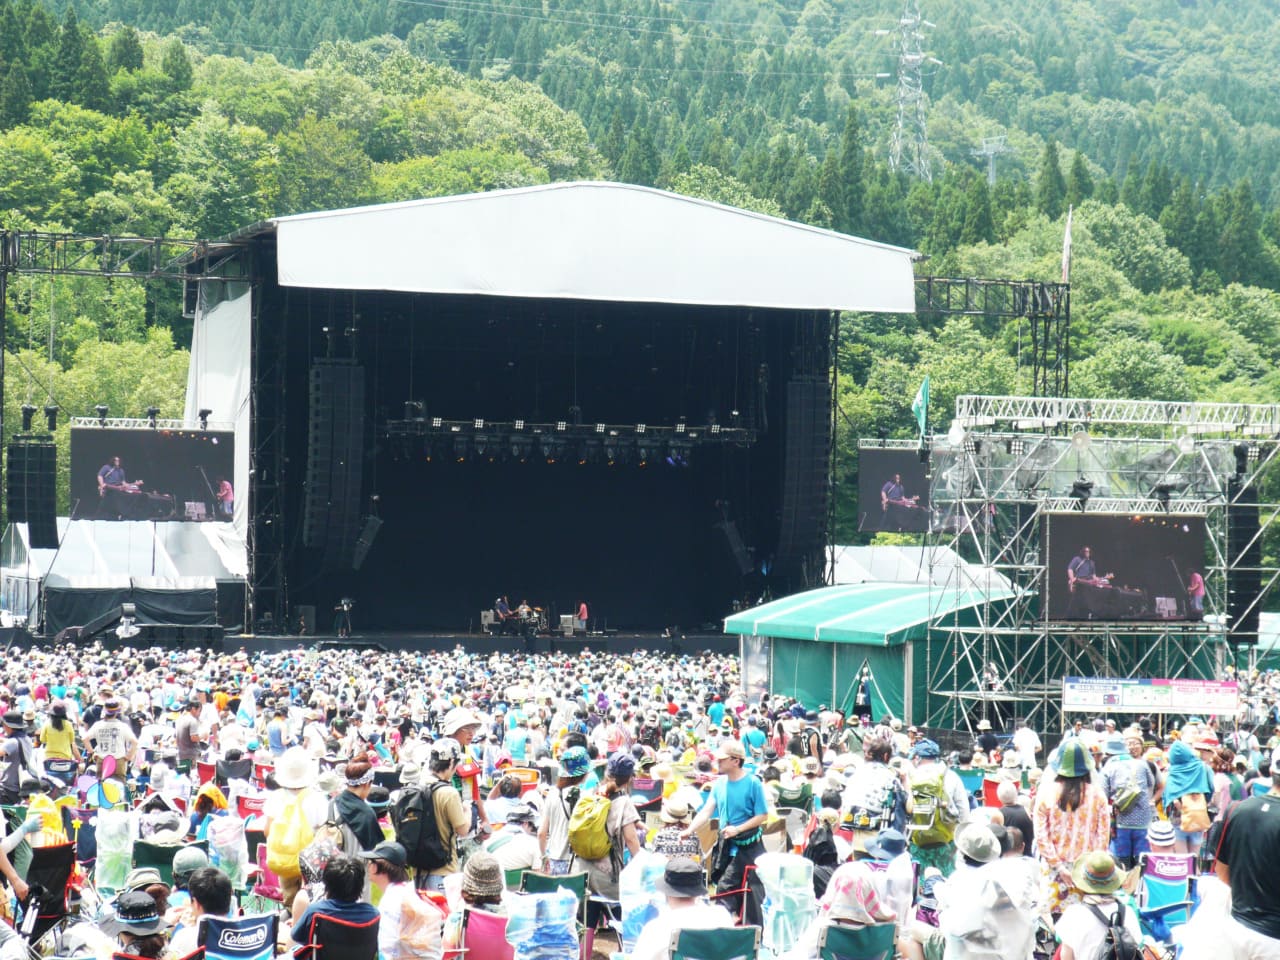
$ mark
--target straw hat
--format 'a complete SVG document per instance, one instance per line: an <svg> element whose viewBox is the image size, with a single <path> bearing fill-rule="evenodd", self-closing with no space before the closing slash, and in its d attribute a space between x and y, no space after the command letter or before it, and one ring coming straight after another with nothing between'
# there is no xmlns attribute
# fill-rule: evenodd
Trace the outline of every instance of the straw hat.
<svg viewBox="0 0 1280 960"><path fill-rule="evenodd" d="M671 824L687 822L692 812L687 802L674 796L663 801L659 814L660 819L665 823Z"/></svg>
<svg viewBox="0 0 1280 960"><path fill-rule="evenodd" d="M298 790L312 786L315 782L318 774L318 763L304 748L296 747L287 750L280 756L275 765L275 780L280 787Z"/></svg>

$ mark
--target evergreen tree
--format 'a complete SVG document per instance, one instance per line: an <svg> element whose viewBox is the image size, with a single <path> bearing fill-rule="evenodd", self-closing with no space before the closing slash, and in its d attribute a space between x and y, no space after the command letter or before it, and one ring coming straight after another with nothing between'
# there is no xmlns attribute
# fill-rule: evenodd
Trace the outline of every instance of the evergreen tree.
<svg viewBox="0 0 1280 960"><path fill-rule="evenodd" d="M1194 189L1189 179L1181 177L1174 189L1169 203L1160 214L1159 222L1165 233L1167 241L1183 252L1189 259L1194 272L1199 273L1205 265L1198 252L1194 248L1197 212L1197 204Z"/></svg>
<svg viewBox="0 0 1280 960"><path fill-rule="evenodd" d="M839 168L838 156L834 148L828 148L818 177L817 192L817 200L823 204L831 217L830 228L843 232L850 232L851 228L845 221L847 205Z"/></svg>
<svg viewBox="0 0 1280 960"><path fill-rule="evenodd" d="M1173 190L1172 180L1168 168L1163 164L1158 164L1153 160L1148 165L1141 184L1139 199L1139 211L1156 220L1170 203Z"/></svg>
<svg viewBox="0 0 1280 960"><path fill-rule="evenodd" d="M3 84L0 88L0 128L6 129L26 122L31 101L31 88L26 69L20 60L11 64L4 77Z"/></svg>
<svg viewBox="0 0 1280 960"><path fill-rule="evenodd" d="M842 225L837 228L860 236L866 229L864 204L866 188L864 183L865 167L864 154L860 131L860 122L855 105L850 102L842 138L839 159L839 172L843 195L843 211L832 208L836 223Z"/></svg>
<svg viewBox="0 0 1280 960"><path fill-rule="evenodd" d="M193 79L193 69L184 45L180 40L173 38L168 41L164 47L161 64L161 70L170 80L175 91L184 91L190 89Z"/></svg>
<svg viewBox="0 0 1280 960"><path fill-rule="evenodd" d="M1247 181L1242 181L1228 194L1224 194L1225 215L1218 247L1218 273L1224 283L1256 283L1266 275L1261 234L1261 220L1251 186Z"/></svg>
<svg viewBox="0 0 1280 960"><path fill-rule="evenodd" d="M53 63L53 68L49 83L49 93L52 97L69 102L75 102L77 80L84 54L84 40L73 7L68 7L59 32L57 53Z"/></svg>
<svg viewBox="0 0 1280 960"><path fill-rule="evenodd" d="M650 186L654 184L659 173L659 161L652 135L646 125L636 128L628 139L626 148L618 165L618 177L621 182Z"/></svg>
<svg viewBox="0 0 1280 960"><path fill-rule="evenodd" d="M1046 144L1036 182L1036 207L1051 219L1056 219L1064 213L1067 190L1066 183L1060 167L1057 141Z"/></svg>
<svg viewBox="0 0 1280 960"><path fill-rule="evenodd" d="M89 108L102 111L106 109L109 101L110 81L97 39L86 30L82 40L82 54L80 63L76 73L74 94L77 102Z"/></svg>
<svg viewBox="0 0 1280 960"><path fill-rule="evenodd" d="M1094 184L1082 151L1077 149L1074 154L1067 178L1067 202L1069 206L1079 206L1083 201L1092 197L1094 193Z"/></svg>
<svg viewBox="0 0 1280 960"><path fill-rule="evenodd" d="M964 197L964 205L963 220L958 239L961 244L990 243L995 240L995 232L991 209L990 195L985 177L974 175Z"/></svg>
<svg viewBox="0 0 1280 960"><path fill-rule="evenodd" d="M130 72L140 70L143 65L143 50L139 36L136 30L128 25L119 30L112 36L109 50L108 69L113 74L121 70Z"/></svg>
<svg viewBox="0 0 1280 960"><path fill-rule="evenodd" d="M1131 164L1127 171L1119 192L1119 202L1125 204L1133 213L1141 212L1142 201L1141 192L1141 180L1137 173L1136 165Z"/></svg>

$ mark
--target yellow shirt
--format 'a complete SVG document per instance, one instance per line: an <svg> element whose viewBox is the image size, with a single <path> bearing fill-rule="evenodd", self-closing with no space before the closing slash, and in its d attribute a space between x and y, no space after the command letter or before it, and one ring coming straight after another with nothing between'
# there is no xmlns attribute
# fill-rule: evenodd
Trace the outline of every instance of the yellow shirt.
<svg viewBox="0 0 1280 960"><path fill-rule="evenodd" d="M62 730L55 729L51 723L47 723L39 734L40 743L45 747L47 758L70 760L75 759L72 750L74 739L74 729L69 720L64 722Z"/></svg>

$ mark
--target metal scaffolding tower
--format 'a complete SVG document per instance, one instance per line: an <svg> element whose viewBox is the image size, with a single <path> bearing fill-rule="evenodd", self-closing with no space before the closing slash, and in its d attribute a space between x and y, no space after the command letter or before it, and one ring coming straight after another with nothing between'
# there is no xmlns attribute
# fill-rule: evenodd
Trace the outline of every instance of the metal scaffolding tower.
<svg viewBox="0 0 1280 960"><path fill-rule="evenodd" d="M930 544L947 546L964 558L1008 579L1016 589L1015 599L984 604L968 620L955 616L933 623L925 657L929 691L927 724L971 730L983 716L1001 723L1022 715L1040 730L1057 731L1061 722L1061 680L1068 676L1212 678L1239 648L1257 643L1255 615L1280 577L1280 568L1262 558L1261 543L1280 516L1280 504L1260 501L1280 452L1280 406L1142 401L960 396L950 432L930 439ZM1204 620L1052 620L1045 594L1065 573L1049 567L1052 517L1081 514L1126 517L1137 523L1178 524L1203 520L1206 538ZM893 444L915 449L915 440Z"/></svg>
<svg viewBox="0 0 1280 960"><path fill-rule="evenodd" d="M899 21L897 33L899 61L898 65L897 118L890 145L890 165L893 170L902 170L930 183L932 179L927 134L926 98L923 87L922 67L926 64L941 65L941 61L924 53L925 30L933 28L934 24L921 18L917 0L907 0L904 12Z"/></svg>

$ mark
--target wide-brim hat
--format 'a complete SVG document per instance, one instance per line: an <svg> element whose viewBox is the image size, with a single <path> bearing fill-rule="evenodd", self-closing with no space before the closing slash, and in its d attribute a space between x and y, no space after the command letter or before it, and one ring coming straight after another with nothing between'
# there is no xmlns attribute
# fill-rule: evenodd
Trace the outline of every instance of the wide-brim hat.
<svg viewBox="0 0 1280 960"><path fill-rule="evenodd" d="M956 849L962 854L977 863L988 863L1001 857L1001 844L990 827L978 822L973 822L964 826L955 838Z"/></svg>
<svg viewBox="0 0 1280 960"><path fill-rule="evenodd" d="M1071 873L1073 885L1082 892L1101 895L1112 894L1121 887L1125 878L1124 872L1118 868L1115 859L1107 851L1093 851L1078 858L1073 865Z"/></svg>
<svg viewBox="0 0 1280 960"><path fill-rule="evenodd" d="M984 718L979 720L976 728L980 731L988 731L992 729L991 721L985 718Z"/></svg>
<svg viewBox="0 0 1280 960"><path fill-rule="evenodd" d="M281 787L289 789L303 789L314 785L318 775L318 761L300 746L289 749L276 761L274 775L276 783Z"/></svg>
<svg viewBox="0 0 1280 960"><path fill-rule="evenodd" d="M0 720L4 727L15 730L24 731L29 729L29 726L23 717L22 713L16 710L11 710L4 713Z"/></svg>
<svg viewBox="0 0 1280 960"><path fill-rule="evenodd" d="M681 823L687 820L692 812L688 803L682 799L672 797L663 801L659 813L659 817L663 822L668 824Z"/></svg>
<svg viewBox="0 0 1280 960"><path fill-rule="evenodd" d="M119 895L113 903L114 915L101 922L100 929L109 936L116 936L122 932L127 932L140 936L146 936L166 930L168 925L164 918L160 916L154 899L149 894L139 891L125 891Z"/></svg>
<svg viewBox="0 0 1280 960"><path fill-rule="evenodd" d="M706 896L707 890L706 878L702 867L690 857L674 857L667 863L663 875L655 881L655 887L658 892L672 896L684 898L694 898Z"/></svg>
<svg viewBox="0 0 1280 960"><path fill-rule="evenodd" d="M1080 742L1074 740L1063 744L1057 764L1057 773L1059 777L1070 779L1086 775L1094 769L1094 764L1089 752Z"/></svg>
<svg viewBox="0 0 1280 960"><path fill-rule="evenodd" d="M907 839L901 832L893 828L887 828L881 830L876 836L865 842L865 849L874 859L884 861L892 860L907 851Z"/></svg>
<svg viewBox="0 0 1280 960"><path fill-rule="evenodd" d="M1113 756L1119 756L1127 754L1128 751L1124 736L1117 734L1111 734L1105 741L1103 745L1103 752Z"/></svg>

